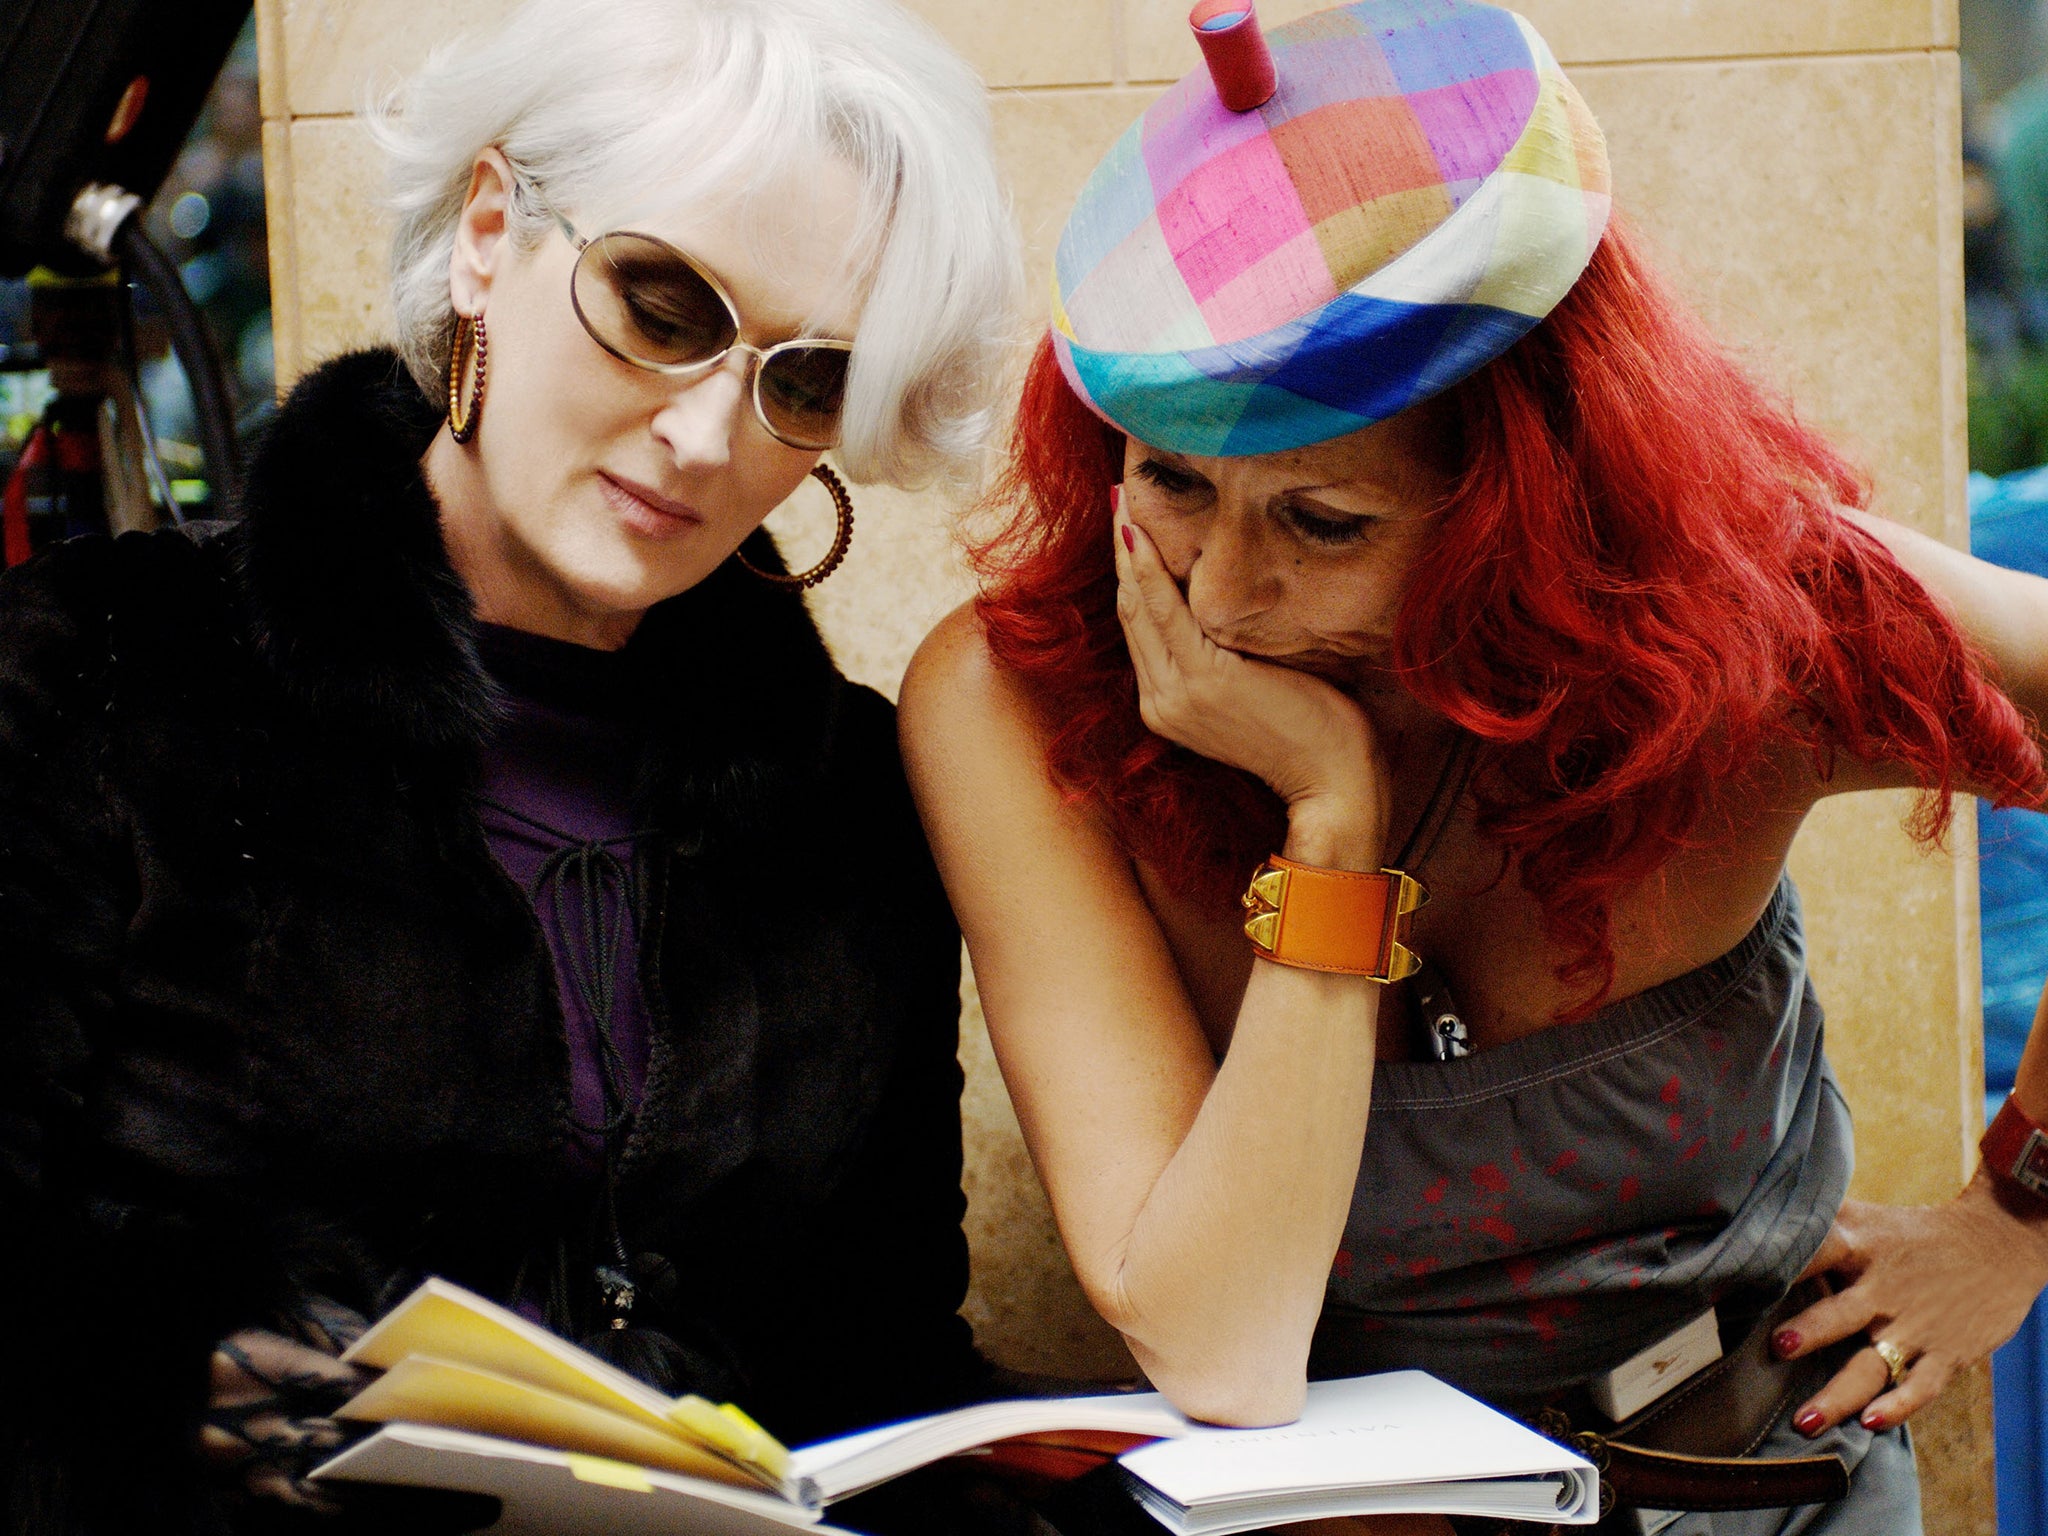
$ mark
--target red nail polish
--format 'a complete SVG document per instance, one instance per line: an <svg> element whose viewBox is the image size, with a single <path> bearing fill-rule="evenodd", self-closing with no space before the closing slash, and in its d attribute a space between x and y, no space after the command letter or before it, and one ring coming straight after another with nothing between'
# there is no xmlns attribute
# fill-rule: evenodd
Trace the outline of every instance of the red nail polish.
<svg viewBox="0 0 2048 1536"><path fill-rule="evenodd" d="M1779 1356L1788 1357L1797 1352L1801 1343L1801 1336L1795 1330L1785 1329L1775 1334L1772 1343Z"/></svg>
<svg viewBox="0 0 2048 1536"><path fill-rule="evenodd" d="M1127 551L1135 553L1135 537L1132 528L1126 524L1121 530L1121 535Z"/></svg>
<svg viewBox="0 0 2048 1536"><path fill-rule="evenodd" d="M1121 509L1121 485L1114 484L1110 487L1109 496L1113 515L1119 513Z"/></svg>
<svg viewBox="0 0 2048 1536"><path fill-rule="evenodd" d="M1883 1430L1886 1426L1886 1420L1883 1414L1875 1410L1867 1410L1861 1417L1860 1421L1866 1429L1874 1431Z"/></svg>
<svg viewBox="0 0 2048 1536"><path fill-rule="evenodd" d="M1794 1427L1803 1434L1811 1436L1819 1432L1823 1425L1824 1417L1818 1409L1809 1409L1795 1417Z"/></svg>

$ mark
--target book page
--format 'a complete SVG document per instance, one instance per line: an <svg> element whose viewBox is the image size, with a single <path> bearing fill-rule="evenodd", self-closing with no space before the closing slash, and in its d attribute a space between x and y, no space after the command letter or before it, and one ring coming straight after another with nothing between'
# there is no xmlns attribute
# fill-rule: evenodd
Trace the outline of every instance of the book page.
<svg viewBox="0 0 2048 1536"><path fill-rule="evenodd" d="M526 1382L423 1355L406 1355L339 1410L338 1417L382 1423L406 1422L465 1430L565 1451L600 1456L746 1487L761 1487L763 1481L668 1430Z"/></svg>
<svg viewBox="0 0 2048 1536"><path fill-rule="evenodd" d="M1183 1508L1196 1509L1208 1503L1322 1490L1431 1483L1459 1479L1496 1480L1591 1468L1583 1459L1500 1413L1420 1371L1404 1371L1309 1385L1305 1410L1298 1422L1277 1428L1229 1430L1199 1425L1181 1438L1143 1447L1120 1458L1124 1468Z"/></svg>
<svg viewBox="0 0 2048 1536"><path fill-rule="evenodd" d="M388 1370L408 1355L417 1354L461 1363L532 1384L672 1430L666 1397L640 1381L513 1312L444 1280L431 1277L341 1356L344 1362Z"/></svg>
<svg viewBox="0 0 2048 1536"><path fill-rule="evenodd" d="M1191 1424L1157 1393L1132 1393L1079 1397L1024 1399L985 1403L873 1429L799 1448L791 1453L793 1476L810 1479L825 1502L844 1498L933 1461L1017 1437L1063 1431L1108 1431L1152 1437L1186 1434Z"/></svg>
<svg viewBox="0 0 2048 1536"><path fill-rule="evenodd" d="M1597 1519L1597 1497L1583 1490L1569 1473L1553 1477L1507 1480L1459 1480L1412 1485L1400 1484L1366 1490L1333 1491L1206 1504L1193 1512L1171 1502L1142 1482L1131 1478L1130 1489L1142 1507L1172 1536L1238 1536L1242 1533L1268 1531L1294 1522L1377 1515L1448 1514L1531 1522L1543 1530L1555 1524L1593 1524Z"/></svg>
<svg viewBox="0 0 2048 1536"><path fill-rule="evenodd" d="M311 1475L317 1480L339 1484L354 1481L449 1489L493 1496L503 1501L503 1518L488 1528L492 1536L778 1536L813 1530L824 1536L849 1536L833 1527L817 1525L817 1516L773 1495L443 1428L403 1424L390 1426L329 1460Z"/></svg>
<svg viewBox="0 0 2048 1536"><path fill-rule="evenodd" d="M673 1400L618 1368L511 1311L446 1280L431 1276L341 1356L345 1362L387 1369L414 1355L465 1365L533 1385L639 1421L648 1427L726 1458L769 1483L783 1482L788 1469L788 1451L732 1404L716 1405L688 1394Z"/></svg>

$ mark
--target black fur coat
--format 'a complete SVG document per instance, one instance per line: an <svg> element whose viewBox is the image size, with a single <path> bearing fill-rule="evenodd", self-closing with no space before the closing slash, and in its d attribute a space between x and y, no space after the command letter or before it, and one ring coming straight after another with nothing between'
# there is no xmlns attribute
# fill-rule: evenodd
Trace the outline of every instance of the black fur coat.
<svg viewBox="0 0 2048 1536"><path fill-rule="evenodd" d="M66 543L0 580L0 1472L11 1533L240 1530L190 1456L213 1340L320 1293L374 1316L430 1272L504 1298L522 1261L561 1236L568 1190L567 1057L550 959L523 892L492 862L470 794L495 697L477 658L472 607L447 561L418 462L438 420L388 352L330 363L294 391L252 465L243 519L198 538L177 531ZM951 1397L975 1368L959 1306L966 1284L956 1059L958 938L904 786L887 702L837 675L801 602L728 564L695 589L652 609L628 648L643 664L647 739L639 811L664 833L643 874L642 956L654 1034L644 1106L620 1171L619 1214L633 1244L671 1260L677 1281L634 1315L691 1342L726 1378L715 1382L788 1439L802 1439Z"/></svg>

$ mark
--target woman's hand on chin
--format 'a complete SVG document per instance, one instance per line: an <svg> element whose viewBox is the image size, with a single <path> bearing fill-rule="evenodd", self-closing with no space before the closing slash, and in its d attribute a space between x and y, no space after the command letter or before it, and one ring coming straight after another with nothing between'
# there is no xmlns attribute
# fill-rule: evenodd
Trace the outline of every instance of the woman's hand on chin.
<svg viewBox="0 0 2048 1536"><path fill-rule="evenodd" d="M1387 776L1376 738L1363 710L1334 685L1313 675L1244 656L1214 643L1199 626L1177 584L1146 533L1119 513L1115 521L1115 558L1119 584L1117 610L1133 662L1143 721L1152 732L1210 759L1247 771L1262 780L1286 803L1306 860L1375 868L1382 856L1388 817Z"/></svg>

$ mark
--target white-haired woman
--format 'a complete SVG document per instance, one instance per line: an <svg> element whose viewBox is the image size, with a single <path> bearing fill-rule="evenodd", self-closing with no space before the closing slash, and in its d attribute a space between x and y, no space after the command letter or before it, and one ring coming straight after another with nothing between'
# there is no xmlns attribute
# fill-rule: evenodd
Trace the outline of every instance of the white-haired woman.
<svg viewBox="0 0 2048 1536"><path fill-rule="evenodd" d="M497 35L439 53L376 120L393 169L397 348L336 359L297 386L259 449L236 523L61 546L0 584L0 1313L6 1315L0 1478L9 1531L251 1531L330 1521L395 1528L303 1480L338 1435L326 1414L354 1384L336 1349L428 1273L444 1274L603 1349L652 1381L739 1401L789 1439L938 1403L972 1386L958 1172L957 937L903 784L888 704L838 676L760 523L815 472L851 521L824 450L854 479L915 483L963 466L987 427L1018 266L979 81L890 0L532 0Z"/></svg>

